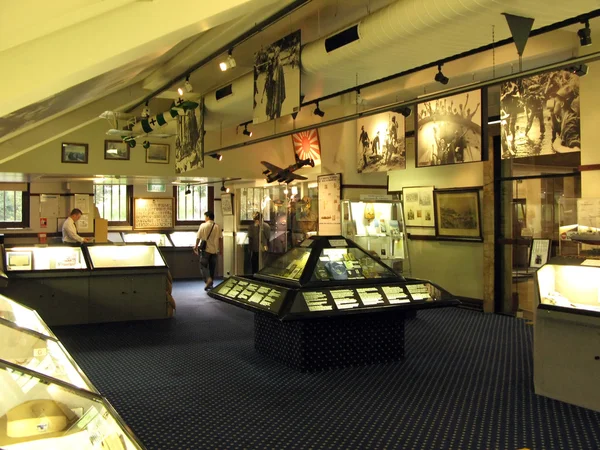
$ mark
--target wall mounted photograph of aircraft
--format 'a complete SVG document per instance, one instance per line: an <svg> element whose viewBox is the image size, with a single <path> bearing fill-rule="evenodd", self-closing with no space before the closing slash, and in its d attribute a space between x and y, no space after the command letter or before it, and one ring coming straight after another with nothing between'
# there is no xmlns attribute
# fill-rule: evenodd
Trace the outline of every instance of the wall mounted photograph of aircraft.
<svg viewBox="0 0 600 450"><path fill-rule="evenodd" d="M300 159L296 154L296 163L291 165L286 168L281 168L265 161L261 161L261 164L267 168L263 173L266 177L266 182L271 183L276 181L280 183L289 183L295 180L306 180L306 177L293 173L302 167L309 166L314 167L315 163L312 158L304 159Z"/></svg>

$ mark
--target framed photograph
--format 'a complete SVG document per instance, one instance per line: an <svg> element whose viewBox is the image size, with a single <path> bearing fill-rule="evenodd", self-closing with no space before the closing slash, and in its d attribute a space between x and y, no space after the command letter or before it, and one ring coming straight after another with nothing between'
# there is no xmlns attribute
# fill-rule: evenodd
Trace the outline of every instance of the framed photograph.
<svg viewBox="0 0 600 450"><path fill-rule="evenodd" d="M310 130L292 134L292 139L296 160L301 159L301 160L312 159L316 165L321 165L321 151L318 132L317 128Z"/></svg>
<svg viewBox="0 0 600 450"><path fill-rule="evenodd" d="M7 259L7 271L22 270L32 270L32 251L6 251Z"/></svg>
<svg viewBox="0 0 600 450"><path fill-rule="evenodd" d="M482 161L485 157L486 140L485 138L487 127L482 127L484 120L484 114L487 122L486 90L475 90L469 92L446 97L418 104L415 116L416 144L416 167L422 167Z"/></svg>
<svg viewBox="0 0 600 450"><path fill-rule="evenodd" d="M393 170L401 170L406 168L405 121L403 115L392 111L366 117L362 117L357 120L357 138L358 142L357 153L357 173L380 172L385 172Z"/></svg>
<svg viewBox="0 0 600 450"><path fill-rule="evenodd" d="M435 217L433 201L434 186L426 186L424 187L406 187L402 190L404 214L405 214L405 225L408 227L435 227Z"/></svg>
<svg viewBox="0 0 600 450"><path fill-rule="evenodd" d="M479 188L467 188L465 189L441 190L434 190L434 196L436 219L436 236L441 239L483 241L481 224Z"/></svg>
<svg viewBox="0 0 600 450"><path fill-rule="evenodd" d="M77 163L88 164L88 144L68 143L62 143L61 158L61 163Z"/></svg>
<svg viewBox="0 0 600 450"><path fill-rule="evenodd" d="M146 150L146 163L152 163L169 164L169 152L170 148L169 144L158 144L150 143L150 146Z"/></svg>
<svg viewBox="0 0 600 450"><path fill-rule="evenodd" d="M130 148L128 143L122 141L110 140L105 140L104 151L104 160L130 160Z"/></svg>
<svg viewBox="0 0 600 450"><path fill-rule="evenodd" d="M530 246L529 268L539 268L548 262L550 256L551 248L551 239L532 239L532 242Z"/></svg>
<svg viewBox="0 0 600 450"><path fill-rule="evenodd" d="M230 193L225 193L221 195L221 200L222 214L225 215L233 215L233 211L232 194Z"/></svg>

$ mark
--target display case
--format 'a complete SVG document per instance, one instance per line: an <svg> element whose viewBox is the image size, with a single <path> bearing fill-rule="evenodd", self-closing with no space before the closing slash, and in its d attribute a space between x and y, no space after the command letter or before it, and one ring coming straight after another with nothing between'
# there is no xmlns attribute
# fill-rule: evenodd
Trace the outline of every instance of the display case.
<svg viewBox="0 0 600 450"><path fill-rule="evenodd" d="M90 258L90 262L92 270L103 269L128 268L162 267L166 267L166 263L156 245L142 244L119 245L119 246L97 244L88 246L86 248Z"/></svg>
<svg viewBox="0 0 600 450"><path fill-rule="evenodd" d="M122 235L125 243L155 243L159 247L172 247L173 245L169 238L168 233L158 232L123 232Z"/></svg>
<svg viewBox="0 0 600 450"><path fill-rule="evenodd" d="M408 275L410 274L410 263L407 239L401 201L356 202L345 200L342 203L342 234L355 242L360 246L376 255L389 266L398 272Z"/></svg>
<svg viewBox="0 0 600 450"><path fill-rule="evenodd" d="M115 244L123 243L125 242L123 238L123 236L121 232L117 232L113 231L112 232L108 232L107 238L110 243L117 243Z"/></svg>
<svg viewBox="0 0 600 450"><path fill-rule="evenodd" d="M536 393L569 403L595 410L600 412L600 390L598 384L600 369L598 350L600 344L600 261L593 259L583 260L575 258L555 258L536 272L536 283L538 298L535 314L534 337L534 384Z"/></svg>
<svg viewBox="0 0 600 450"><path fill-rule="evenodd" d="M41 318L36 311L21 304L3 295L0 295L0 319L2 319L13 323L20 328L27 329L46 336L55 337L55 336L50 329Z"/></svg>
<svg viewBox="0 0 600 450"><path fill-rule="evenodd" d="M86 270L88 267L80 246L71 246L63 245L61 246L6 246L4 254L4 266L7 272L26 271L69 270Z"/></svg>
<svg viewBox="0 0 600 450"><path fill-rule="evenodd" d="M162 253L170 269L173 279L201 279L202 275L200 269L199 260L199 256L193 253L193 247L195 246L197 235L197 231L176 231L169 234L169 238L173 245L170 247L165 247L161 248Z"/></svg>
<svg viewBox="0 0 600 450"><path fill-rule="evenodd" d="M600 199L596 198L578 198L562 197L559 201L559 254L564 257L575 256L583 258L591 257L594 258L600 258Z"/></svg>

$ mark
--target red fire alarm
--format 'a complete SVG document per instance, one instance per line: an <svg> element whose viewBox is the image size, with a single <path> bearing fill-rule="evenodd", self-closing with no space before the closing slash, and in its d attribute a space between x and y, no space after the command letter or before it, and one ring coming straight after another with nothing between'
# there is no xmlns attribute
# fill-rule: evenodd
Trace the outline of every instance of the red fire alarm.
<svg viewBox="0 0 600 450"><path fill-rule="evenodd" d="M40 228L47 228L47 218L42 218L44 217L40 218Z"/></svg>

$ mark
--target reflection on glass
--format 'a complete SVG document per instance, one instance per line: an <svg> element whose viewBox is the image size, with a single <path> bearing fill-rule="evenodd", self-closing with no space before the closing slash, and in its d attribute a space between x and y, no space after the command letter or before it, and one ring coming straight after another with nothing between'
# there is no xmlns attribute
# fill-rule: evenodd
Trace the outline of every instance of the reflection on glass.
<svg viewBox="0 0 600 450"><path fill-rule="evenodd" d="M319 258L315 271L312 276L312 280L327 281L334 280L370 279L379 278L396 278L399 276L387 268L372 256L357 248L331 248L329 249L324 249Z"/></svg>
<svg viewBox="0 0 600 450"><path fill-rule="evenodd" d="M168 238L166 234L158 233L124 233L124 239L126 243L154 243L160 247L171 247L172 245Z"/></svg>
<svg viewBox="0 0 600 450"><path fill-rule="evenodd" d="M175 247L193 247L196 241L197 233L192 231L180 231L176 232L171 232L170 237Z"/></svg>
<svg viewBox="0 0 600 450"><path fill-rule="evenodd" d="M54 335L41 319L35 311L22 305L7 297L0 295L0 318L13 323L22 328L28 329L53 338Z"/></svg>
<svg viewBox="0 0 600 450"><path fill-rule="evenodd" d="M165 263L157 247L148 245L109 246L89 246L88 249L92 262L93 268L139 267L164 267Z"/></svg>
<svg viewBox="0 0 600 450"><path fill-rule="evenodd" d="M55 246L51 247L10 247L5 250L7 266L8 271L54 270L61 270L70 269L79 270L86 269L87 267L82 251L80 247L64 247Z"/></svg>
<svg viewBox="0 0 600 450"><path fill-rule="evenodd" d="M293 280L299 280L301 276L307 261L310 254L310 249L302 248L298 247L293 249L282 255L259 272L261 274L281 278Z"/></svg>

